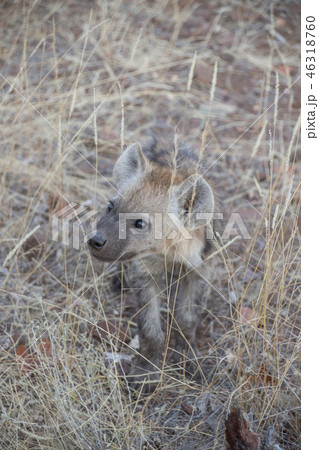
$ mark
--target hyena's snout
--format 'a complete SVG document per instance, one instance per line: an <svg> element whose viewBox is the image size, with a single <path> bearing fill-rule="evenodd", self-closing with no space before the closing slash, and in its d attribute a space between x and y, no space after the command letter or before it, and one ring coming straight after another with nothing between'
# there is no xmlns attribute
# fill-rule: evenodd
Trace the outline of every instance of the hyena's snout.
<svg viewBox="0 0 319 450"><path fill-rule="evenodd" d="M105 246L107 242L107 241L103 235L99 230L93 237L88 240L88 245L93 249L97 251L98 251L102 250Z"/></svg>

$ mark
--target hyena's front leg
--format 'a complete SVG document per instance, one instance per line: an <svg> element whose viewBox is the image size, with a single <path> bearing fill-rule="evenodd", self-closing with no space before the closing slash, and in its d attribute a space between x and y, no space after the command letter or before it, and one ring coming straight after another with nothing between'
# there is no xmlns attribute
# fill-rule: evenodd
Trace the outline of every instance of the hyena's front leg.
<svg viewBox="0 0 319 450"><path fill-rule="evenodd" d="M136 297L138 305L138 313L137 318L139 330L140 345L139 354L134 360L130 376L132 376L131 381L134 388L139 388L143 385L144 392L151 392L155 388L160 376L161 359L165 337L161 327L160 312L160 299L155 285L153 280L148 280L144 285L142 276L140 279L137 275L137 282L134 283L134 294Z"/></svg>
<svg viewBox="0 0 319 450"><path fill-rule="evenodd" d="M179 365L192 375L198 373L200 363L201 355L196 342L196 331L200 323L201 316L206 303L205 296L205 286L202 280L195 277L191 277L182 281L179 286L174 311L172 329L172 335L175 341L174 358Z"/></svg>

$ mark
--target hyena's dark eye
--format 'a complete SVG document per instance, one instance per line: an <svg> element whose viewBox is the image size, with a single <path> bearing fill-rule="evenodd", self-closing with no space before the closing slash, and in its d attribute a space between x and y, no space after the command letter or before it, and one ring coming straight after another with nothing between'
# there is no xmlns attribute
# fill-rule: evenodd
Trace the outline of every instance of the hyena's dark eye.
<svg viewBox="0 0 319 450"><path fill-rule="evenodd" d="M114 206L113 202L110 202L107 208L107 212L110 212L113 208Z"/></svg>
<svg viewBox="0 0 319 450"><path fill-rule="evenodd" d="M143 229L146 227L146 222L144 220L140 219L138 221L137 219L134 225L136 227L134 228Z"/></svg>

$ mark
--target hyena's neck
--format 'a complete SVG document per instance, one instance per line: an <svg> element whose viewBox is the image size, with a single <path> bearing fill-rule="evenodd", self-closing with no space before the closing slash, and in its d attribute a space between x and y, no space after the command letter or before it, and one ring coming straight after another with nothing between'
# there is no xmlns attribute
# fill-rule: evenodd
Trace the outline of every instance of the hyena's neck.
<svg viewBox="0 0 319 450"><path fill-rule="evenodd" d="M165 246L162 254L156 256L163 258L168 263L173 264L176 262L180 263L183 262L184 267L190 269L197 266L201 264L203 260L202 257L202 251L203 243L201 239L197 238L189 239L185 239L181 238L179 239L175 239L172 241L168 240Z"/></svg>

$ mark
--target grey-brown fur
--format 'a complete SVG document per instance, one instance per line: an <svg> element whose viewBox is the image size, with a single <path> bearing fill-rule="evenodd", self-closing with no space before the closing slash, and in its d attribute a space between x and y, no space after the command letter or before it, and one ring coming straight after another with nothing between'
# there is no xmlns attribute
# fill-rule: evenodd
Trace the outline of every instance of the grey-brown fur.
<svg viewBox="0 0 319 450"><path fill-rule="evenodd" d="M213 269L213 259L205 261L214 248L214 241L207 240L207 232L211 225L211 217L197 220L195 213L212 213L216 206L211 182L196 174L200 169L197 160L198 156L186 146L180 146L176 152L174 144L159 144L155 141L144 147L134 144L125 150L114 167L114 177L119 193L111 199L113 207L104 214L97 226L97 235L89 241L91 253L99 259L106 261L129 261L129 277L131 286L139 307L138 320L140 343L140 355L136 358L131 375L134 384L149 380L151 384L145 383L144 390L150 390L156 385L162 364L162 354L169 327L167 321L171 324L170 334L175 343L174 359L182 366L192 373L197 370L199 353L195 341L195 336L211 285L204 280L210 279ZM136 218L127 221L133 232L127 231L127 239L119 239L119 213L137 213L146 224L146 230L136 230ZM155 239L155 213L163 214L164 227L162 239ZM170 315L162 324L160 312L160 302L166 302ZM175 214L178 219L181 230L177 230L167 213ZM186 239L186 231L192 239Z"/></svg>

